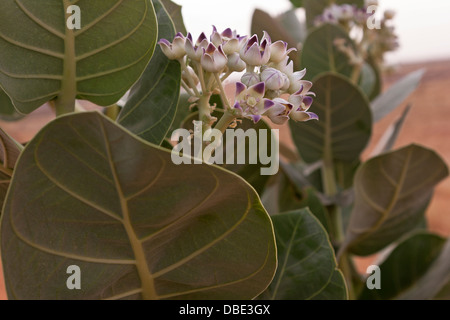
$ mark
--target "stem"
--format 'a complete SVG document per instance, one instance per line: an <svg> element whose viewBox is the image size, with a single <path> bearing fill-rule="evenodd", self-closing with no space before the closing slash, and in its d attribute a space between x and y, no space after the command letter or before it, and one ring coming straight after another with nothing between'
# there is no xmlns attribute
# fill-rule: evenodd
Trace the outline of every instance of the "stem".
<svg viewBox="0 0 450 320"><path fill-rule="evenodd" d="M356 85L358 85L358 83L360 76L362 68L362 65L358 64L354 66L353 71L351 77L351 81Z"/></svg>
<svg viewBox="0 0 450 320"><path fill-rule="evenodd" d="M204 94L208 91L206 86L205 81L203 70L203 69L200 63L196 63L197 71L198 71L198 75L200 82L203 93Z"/></svg>
<svg viewBox="0 0 450 320"><path fill-rule="evenodd" d="M227 73L222 76L220 80L223 82L225 80L233 73L230 71L227 72Z"/></svg>
<svg viewBox="0 0 450 320"><path fill-rule="evenodd" d="M189 85L192 89L197 97L201 97L194 80L191 76L191 75L183 59L184 58L182 58L178 60L180 64L182 69L185 73L187 79L189 83Z"/></svg>
<svg viewBox="0 0 450 320"><path fill-rule="evenodd" d="M211 93L205 93L205 94L201 96L198 102L199 118L199 120L203 122L203 132L211 128L211 107L209 103L211 97Z"/></svg>
<svg viewBox="0 0 450 320"><path fill-rule="evenodd" d="M105 115L109 118L114 121L116 121L120 111L120 107L116 104L115 104L111 106L106 108L105 113Z"/></svg>
<svg viewBox="0 0 450 320"><path fill-rule="evenodd" d="M220 91L220 95L223 103L226 110L230 110L232 109L228 100L226 96L226 94L221 81L220 79L220 75L218 73L214 73L214 76L219 87Z"/></svg>
<svg viewBox="0 0 450 320"><path fill-rule="evenodd" d="M336 183L334 167L330 152L325 152L322 170L322 176L325 195L334 196L338 193L337 183ZM331 235L335 246L340 246L344 240L345 235L343 229L342 213L341 208L335 204L328 208L329 219L331 222ZM357 297L354 292L354 287L352 281L352 269L350 268L349 261L350 258L345 252L340 258L338 262L339 267L343 273L347 284L349 299L353 300ZM330 148L326 148L326 150L330 150Z"/></svg>
<svg viewBox="0 0 450 320"><path fill-rule="evenodd" d="M195 94L184 81L185 80L181 80L181 84L182 86L190 96L196 96Z"/></svg>
<svg viewBox="0 0 450 320"><path fill-rule="evenodd" d="M222 133L222 135L229 126L236 118L233 114L228 111L225 111L224 115L222 116L215 126L214 129L220 130Z"/></svg>

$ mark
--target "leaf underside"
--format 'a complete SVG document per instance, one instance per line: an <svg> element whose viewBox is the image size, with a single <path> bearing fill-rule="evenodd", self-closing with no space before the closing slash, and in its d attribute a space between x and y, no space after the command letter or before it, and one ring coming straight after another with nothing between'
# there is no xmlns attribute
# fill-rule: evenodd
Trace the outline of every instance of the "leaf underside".
<svg viewBox="0 0 450 320"><path fill-rule="evenodd" d="M83 113L61 117L48 125L27 145L18 163L6 202L1 225L1 250L8 297L14 299L251 299L264 290L272 279L276 265L276 252L272 225L255 192L243 179L222 169L206 165L174 165L170 158L170 153L134 137L99 113ZM66 268L75 264L81 268L81 290L68 290Z"/></svg>
<svg viewBox="0 0 450 320"><path fill-rule="evenodd" d="M342 300L347 299L347 291L345 282L340 271L338 270L333 247L329 241L327 232L320 223L308 209L299 210L272 216L277 242L279 265L274 280L267 290L260 298L264 299L285 300L318 300L327 299Z"/></svg>
<svg viewBox="0 0 450 320"><path fill-rule="evenodd" d="M343 248L347 247L351 252L360 255L368 255L376 252L397 239L407 232L415 228L423 216L435 186L443 179L448 176L448 169L445 163L435 152L416 145L412 145L402 149L373 158L360 167L355 177L355 203Z"/></svg>

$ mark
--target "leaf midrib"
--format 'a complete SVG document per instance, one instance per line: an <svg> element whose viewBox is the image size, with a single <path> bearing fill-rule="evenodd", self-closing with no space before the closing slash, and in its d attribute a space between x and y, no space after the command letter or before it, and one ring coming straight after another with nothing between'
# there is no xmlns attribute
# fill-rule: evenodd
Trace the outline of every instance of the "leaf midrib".
<svg viewBox="0 0 450 320"><path fill-rule="evenodd" d="M142 295L144 299L151 300L156 300L158 297L155 289L153 276L150 272L144 249L136 234L132 225L128 206L128 202L124 194L117 172L114 162L112 160L112 155L111 146L109 142L107 133L103 122L99 119L98 119L101 130L102 131L109 164L120 202L123 218L123 224L129 238L132 249L136 259L136 265L141 282L142 288Z"/></svg>

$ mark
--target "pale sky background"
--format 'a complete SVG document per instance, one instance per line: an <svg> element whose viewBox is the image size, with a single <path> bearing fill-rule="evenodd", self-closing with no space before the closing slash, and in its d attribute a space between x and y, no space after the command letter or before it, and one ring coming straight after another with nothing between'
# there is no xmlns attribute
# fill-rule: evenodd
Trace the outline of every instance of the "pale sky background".
<svg viewBox="0 0 450 320"><path fill-rule="evenodd" d="M394 64L398 63L417 62L440 59L450 59L450 0L380 0L380 9L394 9L397 13L394 22L400 42L401 47L398 51L387 55L387 62ZM213 23L221 31L228 27L235 29L241 34L249 34L252 14L255 8L259 8L268 12L273 16L280 14L291 8L290 0L173 0L183 6L183 13L186 26L196 39L203 30L209 36Z"/></svg>

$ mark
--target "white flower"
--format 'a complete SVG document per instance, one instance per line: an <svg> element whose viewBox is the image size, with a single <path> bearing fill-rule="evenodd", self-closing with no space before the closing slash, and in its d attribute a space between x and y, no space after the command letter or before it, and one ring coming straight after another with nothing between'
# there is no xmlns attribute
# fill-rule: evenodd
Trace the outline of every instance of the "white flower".
<svg viewBox="0 0 450 320"><path fill-rule="evenodd" d="M192 36L189 32L186 38L185 47L185 49L186 53L189 58L194 61L200 62L201 58L203 54L203 49L205 49L208 47L209 43L205 34L201 33L194 46Z"/></svg>
<svg viewBox="0 0 450 320"><path fill-rule="evenodd" d="M275 63L276 64L277 64L285 60L288 55L293 51L297 51L296 50L295 48L287 49L288 44L286 42L282 41L276 41L275 43L271 44L270 49L270 61Z"/></svg>
<svg viewBox="0 0 450 320"><path fill-rule="evenodd" d="M228 60L221 46L217 48L214 44L210 43L207 48L208 49L203 49L203 54L201 57L201 64L204 70L208 72L215 73L220 73L226 67Z"/></svg>
<svg viewBox="0 0 450 320"><path fill-rule="evenodd" d="M240 51L240 55L242 60L251 66L260 66L264 65L268 63L270 58L270 52L271 40L268 34L264 30L264 35L260 44L258 41L258 36L254 35L249 39L245 42Z"/></svg>
<svg viewBox="0 0 450 320"><path fill-rule="evenodd" d="M265 91L265 86L264 82L261 82L248 88L246 85L240 82L236 82L236 95L234 107L234 113L239 117L243 117L248 118L252 120L256 123L261 119L262 115L268 111L274 104L274 102L268 99L264 99Z"/></svg>
<svg viewBox="0 0 450 320"><path fill-rule="evenodd" d="M314 113L307 111L311 106L313 102L313 98L314 94L313 92L308 92L311 87L312 87L312 83L305 81L305 87L303 84L300 89L300 90L293 94L289 98L289 102L292 104L293 108L289 115L292 120L297 121L306 121L314 119L314 120L318 120L318 116Z"/></svg>
<svg viewBox="0 0 450 320"><path fill-rule="evenodd" d="M172 43L171 43L166 39L162 39L157 43L159 44L162 51L170 60L176 60L180 59L186 55L185 45L186 39L181 33L177 33Z"/></svg>
<svg viewBox="0 0 450 320"><path fill-rule="evenodd" d="M260 75L254 72L246 72L241 78L241 82L247 86L248 87L255 85L261 82Z"/></svg>
<svg viewBox="0 0 450 320"><path fill-rule="evenodd" d="M227 65L229 69L229 71L234 72L241 72L245 70L246 66L245 62L241 59L239 54L235 52L228 55L228 63Z"/></svg>
<svg viewBox="0 0 450 320"><path fill-rule="evenodd" d="M273 98L274 105L265 112L264 115L266 116L275 124L281 125L285 123L289 120L289 115L293 109L293 105L284 99L280 98L275 98L274 100Z"/></svg>

